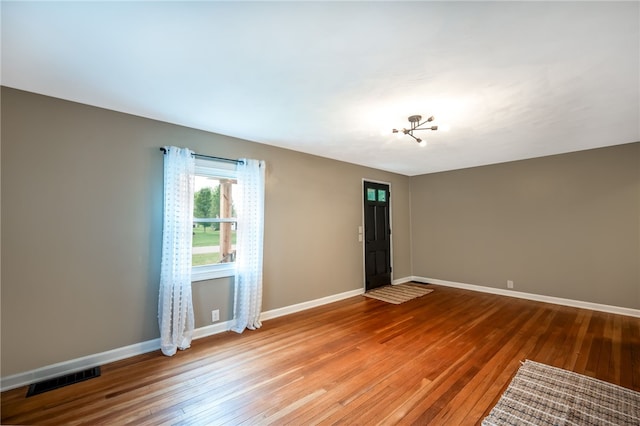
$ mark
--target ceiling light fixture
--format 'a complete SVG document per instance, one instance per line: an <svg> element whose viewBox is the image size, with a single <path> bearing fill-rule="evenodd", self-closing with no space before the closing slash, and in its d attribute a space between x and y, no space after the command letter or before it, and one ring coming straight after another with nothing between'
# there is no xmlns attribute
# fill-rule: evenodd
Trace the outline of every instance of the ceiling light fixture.
<svg viewBox="0 0 640 426"><path fill-rule="evenodd" d="M396 129L392 129L393 133L403 133L412 137L422 146L425 145L421 139L413 135L414 130L430 130L434 131L438 129L438 126L420 127L426 123L432 122L435 117L431 116L423 122L419 122L423 117L419 115L413 115L407 118L410 123L410 129L404 128L400 130Z"/></svg>

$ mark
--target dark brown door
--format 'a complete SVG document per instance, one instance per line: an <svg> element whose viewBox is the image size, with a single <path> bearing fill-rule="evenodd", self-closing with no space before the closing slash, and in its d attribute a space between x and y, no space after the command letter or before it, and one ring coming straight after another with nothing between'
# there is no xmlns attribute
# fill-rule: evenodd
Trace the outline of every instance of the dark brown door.
<svg viewBox="0 0 640 426"><path fill-rule="evenodd" d="M391 284L391 248L390 207L390 196L389 185L364 181L364 212L365 264L365 291Z"/></svg>

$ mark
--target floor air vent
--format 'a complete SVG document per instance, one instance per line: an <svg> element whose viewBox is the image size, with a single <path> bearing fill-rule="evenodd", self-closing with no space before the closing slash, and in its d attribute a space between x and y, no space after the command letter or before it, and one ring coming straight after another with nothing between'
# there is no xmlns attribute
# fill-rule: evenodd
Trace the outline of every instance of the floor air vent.
<svg viewBox="0 0 640 426"><path fill-rule="evenodd" d="M86 370L42 381L29 386L26 397L29 397L69 385L100 376L100 367L96 367Z"/></svg>

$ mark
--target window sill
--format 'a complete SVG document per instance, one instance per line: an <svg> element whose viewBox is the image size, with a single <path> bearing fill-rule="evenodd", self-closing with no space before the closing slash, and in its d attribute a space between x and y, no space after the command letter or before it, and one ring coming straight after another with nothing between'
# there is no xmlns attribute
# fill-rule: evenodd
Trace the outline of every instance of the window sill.
<svg viewBox="0 0 640 426"><path fill-rule="evenodd" d="M235 276L235 264L229 264L225 265L198 266L192 268L191 281L194 282L207 280L220 278L231 277Z"/></svg>

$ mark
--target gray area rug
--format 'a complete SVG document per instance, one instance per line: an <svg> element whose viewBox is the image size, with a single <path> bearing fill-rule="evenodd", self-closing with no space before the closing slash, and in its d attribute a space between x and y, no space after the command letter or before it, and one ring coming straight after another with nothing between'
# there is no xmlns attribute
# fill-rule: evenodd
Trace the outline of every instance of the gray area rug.
<svg viewBox="0 0 640 426"><path fill-rule="evenodd" d="M616 425L640 425L640 393L632 390L565 370L526 360L520 368L499 401L482 423L486 426L493 425Z"/></svg>
<svg viewBox="0 0 640 426"><path fill-rule="evenodd" d="M394 304L399 304L425 295L434 291L432 289L426 288L422 285L418 284L406 283L404 284L383 286L366 292L365 291L364 296L380 300Z"/></svg>

